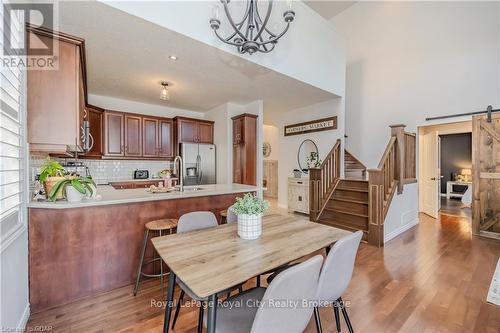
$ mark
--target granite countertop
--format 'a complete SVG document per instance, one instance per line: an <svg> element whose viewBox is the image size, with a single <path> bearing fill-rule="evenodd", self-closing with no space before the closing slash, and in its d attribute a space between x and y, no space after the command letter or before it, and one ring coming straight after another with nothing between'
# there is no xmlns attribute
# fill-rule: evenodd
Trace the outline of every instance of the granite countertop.
<svg viewBox="0 0 500 333"><path fill-rule="evenodd" d="M136 189L115 189L109 185L98 185L98 198L86 198L81 202L76 202L58 201L54 202L44 201L33 201L28 204L28 208L38 208L61 209L98 206L129 203L153 201L160 200L169 200L196 197L210 196L258 191L259 187L240 184L217 184L214 185L184 186L184 192L174 191L167 193L154 193L148 192L146 188ZM198 190L192 190L195 188L201 188Z"/></svg>

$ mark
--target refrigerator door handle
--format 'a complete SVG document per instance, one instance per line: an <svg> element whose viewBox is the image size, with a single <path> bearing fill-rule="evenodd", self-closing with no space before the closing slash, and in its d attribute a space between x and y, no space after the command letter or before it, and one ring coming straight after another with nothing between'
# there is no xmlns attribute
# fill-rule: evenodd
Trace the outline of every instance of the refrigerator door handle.
<svg viewBox="0 0 500 333"><path fill-rule="evenodd" d="M199 175L198 184L201 184L203 175L203 169L201 164L202 160L201 161L201 156L197 156L199 157Z"/></svg>
<svg viewBox="0 0 500 333"><path fill-rule="evenodd" d="M197 180L197 184L199 184L200 175L201 167L201 157L202 156L198 155L196 157L196 172Z"/></svg>

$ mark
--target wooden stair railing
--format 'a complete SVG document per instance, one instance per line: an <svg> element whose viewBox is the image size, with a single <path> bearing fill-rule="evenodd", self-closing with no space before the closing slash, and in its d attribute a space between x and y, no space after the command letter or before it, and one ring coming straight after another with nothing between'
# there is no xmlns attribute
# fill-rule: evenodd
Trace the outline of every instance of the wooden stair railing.
<svg viewBox="0 0 500 333"><path fill-rule="evenodd" d="M368 169L369 193L369 224L368 243L383 247L384 239L384 231L383 224L395 192L402 193L404 185L412 182L416 182L416 135L412 133L408 133L404 131L405 125L391 125L391 138L377 168L373 169Z"/></svg>
<svg viewBox="0 0 500 333"><path fill-rule="evenodd" d="M341 152L340 148L341 142L339 138L334 146L325 158L319 168L313 168L309 169L310 195L310 219L315 222L324 209L340 180L341 170L340 164L341 160Z"/></svg>

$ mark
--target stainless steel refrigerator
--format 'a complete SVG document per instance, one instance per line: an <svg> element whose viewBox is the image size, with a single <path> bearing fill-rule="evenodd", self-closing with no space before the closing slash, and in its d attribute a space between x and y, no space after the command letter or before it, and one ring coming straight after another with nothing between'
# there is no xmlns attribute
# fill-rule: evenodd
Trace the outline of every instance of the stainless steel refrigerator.
<svg viewBox="0 0 500 333"><path fill-rule="evenodd" d="M180 146L180 153L184 163L183 177L184 185L188 186L193 185L212 184L216 184L216 149L215 145L211 144L181 143Z"/></svg>

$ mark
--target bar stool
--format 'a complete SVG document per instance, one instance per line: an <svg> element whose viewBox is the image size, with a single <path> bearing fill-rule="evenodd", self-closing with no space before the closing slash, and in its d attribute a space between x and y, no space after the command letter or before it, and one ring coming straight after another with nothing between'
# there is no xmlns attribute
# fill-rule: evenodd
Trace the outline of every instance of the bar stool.
<svg viewBox="0 0 500 333"><path fill-rule="evenodd" d="M219 224L223 225L221 224L226 224L227 222L227 212L228 214L227 210L224 210L220 212L221 219L221 223Z"/></svg>
<svg viewBox="0 0 500 333"><path fill-rule="evenodd" d="M237 221L237 215L228 209L226 210L224 210L219 213L221 216L221 224L223 224L232 223Z"/></svg>
<svg viewBox="0 0 500 333"><path fill-rule="evenodd" d="M153 248L153 259L144 262L144 258L146 249L148 242L150 233L160 236L173 233L173 229L177 227L178 221L177 219L161 219L148 222L145 225L144 239L141 251L135 287L133 292L134 296L136 295L138 290L141 276L150 277L160 277L161 291L163 298L163 277L169 273L163 273L163 262L161 257L156 257L156 252ZM143 272L144 266L155 263L156 261L160 262L160 274L148 274Z"/></svg>

